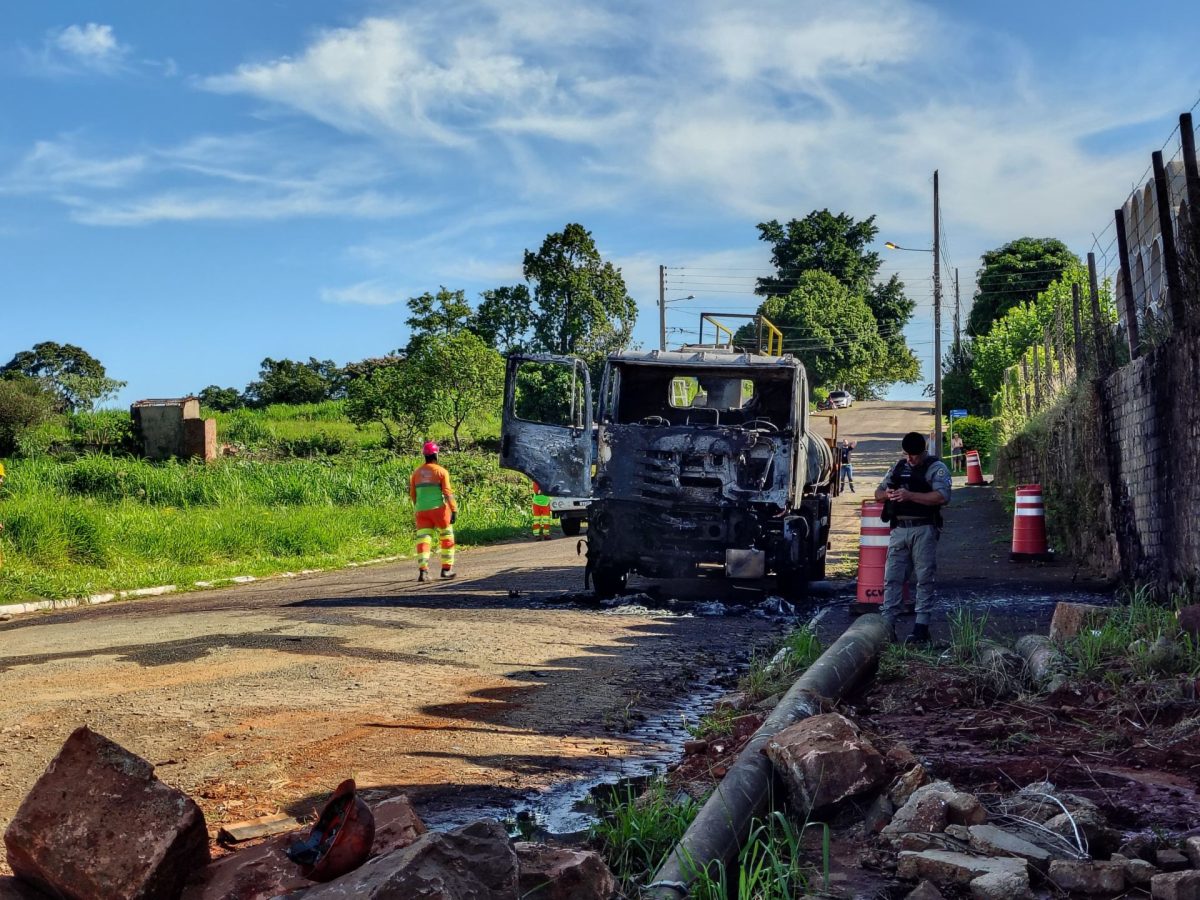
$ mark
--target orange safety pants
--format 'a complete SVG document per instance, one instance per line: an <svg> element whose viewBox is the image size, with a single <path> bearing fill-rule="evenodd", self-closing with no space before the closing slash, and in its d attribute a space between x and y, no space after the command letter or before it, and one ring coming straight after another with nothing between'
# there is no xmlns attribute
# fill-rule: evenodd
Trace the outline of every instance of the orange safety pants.
<svg viewBox="0 0 1200 900"><path fill-rule="evenodd" d="M420 569L427 569L434 542L438 545L442 569L447 570L453 568L455 553L455 540L453 528L450 523L450 509L444 506L437 509L416 512L416 552Z"/></svg>

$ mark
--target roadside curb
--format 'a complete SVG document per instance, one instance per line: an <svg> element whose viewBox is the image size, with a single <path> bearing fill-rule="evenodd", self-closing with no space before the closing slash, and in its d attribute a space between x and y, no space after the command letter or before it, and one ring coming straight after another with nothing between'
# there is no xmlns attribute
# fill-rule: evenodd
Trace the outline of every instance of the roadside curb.
<svg viewBox="0 0 1200 900"><path fill-rule="evenodd" d="M398 561L406 557L402 555L393 555L332 567L301 570L297 572L286 572L263 576L246 575L197 581L180 589L176 584L95 594L84 597L42 600L8 605L0 605L0 621L6 621L14 615L45 611L68 609L102 604L118 600L160 596L195 589L204 590L263 581L276 580Z"/></svg>

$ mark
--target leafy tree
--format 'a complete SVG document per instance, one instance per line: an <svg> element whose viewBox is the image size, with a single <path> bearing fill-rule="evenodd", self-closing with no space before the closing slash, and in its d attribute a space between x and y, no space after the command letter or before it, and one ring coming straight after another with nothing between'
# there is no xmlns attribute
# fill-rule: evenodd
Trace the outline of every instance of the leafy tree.
<svg viewBox="0 0 1200 900"><path fill-rule="evenodd" d="M224 388L214 384L206 387L200 391L198 396L203 406L217 411L226 412L245 406L245 400L236 388L228 387Z"/></svg>
<svg viewBox="0 0 1200 900"><path fill-rule="evenodd" d="M0 380L0 456L11 456L15 451L18 439L22 433L53 418L60 399L45 380L21 375L16 375Z"/></svg>
<svg viewBox="0 0 1200 900"><path fill-rule="evenodd" d="M465 422L498 406L503 392L504 362L496 351L485 344L479 336L469 331L461 331L453 334L433 336L422 341L418 349L408 360L407 366L425 387L436 416L452 430L455 449L461 449L460 431Z"/></svg>
<svg viewBox="0 0 1200 900"><path fill-rule="evenodd" d="M264 406L276 403L287 404L316 403L338 397L343 391L343 380L341 371L332 360L319 360L311 356L307 363L287 359L277 360L268 357L262 361L258 380L250 383L244 394L253 406Z"/></svg>
<svg viewBox="0 0 1200 900"><path fill-rule="evenodd" d="M534 323L534 312L528 286L521 284L512 286L505 286L485 291L481 294L482 300L476 311L471 329L485 342L503 354L523 351L528 347L531 329Z"/></svg>
<svg viewBox="0 0 1200 900"><path fill-rule="evenodd" d="M971 373L973 365L973 344L968 339L951 348L944 360L942 384L943 398L943 408L948 409L959 408L977 412L985 411L990 401L989 396L983 393L972 380Z"/></svg>
<svg viewBox="0 0 1200 900"><path fill-rule="evenodd" d="M636 303L629 295L619 269L602 260L590 233L579 224L569 223L562 232L548 235L537 253L525 251L523 271L525 279L532 284L536 310L533 323L534 349L561 354L578 354L595 361L609 352L628 345L637 314Z"/></svg>
<svg viewBox="0 0 1200 900"><path fill-rule="evenodd" d="M40 342L31 349L19 352L0 370L0 376L7 378L19 375L44 380L53 390L56 396L56 406L60 411L71 412L92 408L98 401L110 397L127 383L108 378L104 366L93 356L78 346L53 342Z"/></svg>
<svg viewBox="0 0 1200 900"><path fill-rule="evenodd" d="M883 341L886 349L872 364L861 396L878 395L894 382L914 383L920 376L920 363L906 343L902 332L916 305L905 293L903 284L895 274L883 282L877 281L881 262L879 254L868 249L878 234L874 215L858 223L846 213L834 215L827 209L811 211L803 220L793 219L784 225L776 220L758 224L760 239L772 244L772 260L776 275L758 279L756 294L780 297L790 292L806 272L820 270L832 276L850 292L864 298L874 318L877 334Z"/></svg>
<svg viewBox="0 0 1200 900"><path fill-rule="evenodd" d="M428 337L456 334L469 326L473 319L473 310L466 300L462 290L450 291L442 285L436 295L428 292L407 301L411 316L405 321L410 330L409 353L414 352L421 341Z"/></svg>
<svg viewBox="0 0 1200 900"><path fill-rule="evenodd" d="M347 385L346 413L349 419L359 425L377 421L384 429L386 447L398 451L415 448L421 435L428 431L435 419L437 398L431 396L423 373L398 356L382 358L368 371L350 380Z"/></svg>
<svg viewBox="0 0 1200 900"><path fill-rule="evenodd" d="M990 329L972 342L971 380L985 397L993 397L1000 389L1006 369L1018 362L1028 348L1043 341L1046 327L1057 319L1061 311L1065 323L1073 322L1072 303L1072 285L1077 284L1083 287L1088 284L1088 273L1078 261L1064 269L1063 275L1030 300L1010 308L992 324ZM1107 286L1101 294L1101 307L1111 315L1112 301Z"/></svg>
<svg viewBox="0 0 1200 900"><path fill-rule="evenodd" d="M784 334L784 351L792 353L804 363L813 386L832 385L844 386L859 396L869 396L878 365L887 358L887 346L879 334L872 311L862 295L851 291L833 276L823 271L808 270L797 277L795 286L787 295L770 297L760 305L759 312L780 327Z"/></svg>
<svg viewBox="0 0 1200 900"><path fill-rule="evenodd" d="M982 336L1010 309L1023 303L1030 303L1069 267L1080 265L1080 260L1058 239L1024 237L982 254L983 265L977 274L977 288L966 326L967 333L974 337Z"/></svg>

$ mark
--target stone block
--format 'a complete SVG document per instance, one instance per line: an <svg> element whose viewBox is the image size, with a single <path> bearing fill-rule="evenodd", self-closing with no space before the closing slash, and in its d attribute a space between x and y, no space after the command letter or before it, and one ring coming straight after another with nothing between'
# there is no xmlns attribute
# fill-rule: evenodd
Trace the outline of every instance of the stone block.
<svg viewBox="0 0 1200 900"><path fill-rule="evenodd" d="M1189 868L1189 861L1187 856L1175 847L1158 848L1155 853L1155 863L1161 869L1168 872L1183 870Z"/></svg>
<svg viewBox="0 0 1200 900"><path fill-rule="evenodd" d="M1185 843L1185 850L1189 858L1192 868L1196 869L1200 869L1200 837L1189 837Z"/></svg>
<svg viewBox="0 0 1200 900"><path fill-rule="evenodd" d="M1200 900L1200 871L1194 870L1180 872L1164 873L1156 875L1152 878L1150 883L1152 900Z"/></svg>
<svg viewBox="0 0 1200 900"><path fill-rule="evenodd" d="M1064 891L1086 894L1114 894L1123 890L1125 882L1124 868L1119 862L1086 860L1051 860L1048 876L1050 881Z"/></svg>
<svg viewBox="0 0 1200 900"><path fill-rule="evenodd" d="M944 900L944 896L931 881L922 881L911 892L907 894L905 900Z"/></svg>
<svg viewBox="0 0 1200 900"><path fill-rule="evenodd" d="M1002 829L991 825L982 824L969 827L969 842L974 849L985 855L1017 857L1027 860L1039 871L1044 873L1048 868L1051 856L1048 851L1020 837Z"/></svg>
<svg viewBox="0 0 1200 900"><path fill-rule="evenodd" d="M987 821L987 813L980 802L974 795L964 792L955 792L946 798L947 821L951 824L968 826L981 825Z"/></svg>
<svg viewBox="0 0 1200 900"><path fill-rule="evenodd" d="M514 847L519 860L520 871L519 882L521 898L531 900L609 900L616 890L615 879L602 858L595 852L550 847L531 843L516 843Z"/></svg>
<svg viewBox="0 0 1200 900"><path fill-rule="evenodd" d="M519 895L519 861L504 829L497 821L483 820L446 833L427 832L407 847L370 860L361 867L326 884L305 891L301 896L306 900L434 900L515 900Z"/></svg>
<svg viewBox="0 0 1200 900"><path fill-rule="evenodd" d="M917 789L929 783L929 777L923 766L917 764L897 777L889 788L888 793L889 798L895 806L902 807Z"/></svg>
<svg viewBox="0 0 1200 900"><path fill-rule="evenodd" d="M1029 896L1030 882L1026 873L1006 871L1002 872L992 872L973 879L969 884L969 889L972 900L1020 900Z"/></svg>
<svg viewBox="0 0 1200 900"><path fill-rule="evenodd" d="M3 836L12 873L55 896L73 900L109 898L177 899L189 874L209 862L208 834L202 811L189 797L156 778L151 764L84 726L73 732L21 805Z"/></svg>
<svg viewBox="0 0 1200 900"><path fill-rule="evenodd" d="M940 886L951 885L966 885L982 875L1004 872L1027 876L1027 864L1022 859L980 857L952 851L928 850L920 852L900 851L898 863L897 876L907 879L927 879Z"/></svg>
<svg viewBox="0 0 1200 900"><path fill-rule="evenodd" d="M1124 869L1127 883L1136 886L1146 886L1150 884L1153 877L1159 873L1157 867L1147 861L1137 858L1129 859L1113 854L1112 860L1120 862Z"/></svg>
<svg viewBox="0 0 1200 900"><path fill-rule="evenodd" d="M913 832L942 832L949 823L946 805L948 797L957 792L947 782L936 782L917 789L908 800L895 814L892 820L881 832L884 836L897 835Z"/></svg>
<svg viewBox="0 0 1200 900"><path fill-rule="evenodd" d="M1109 608L1088 604L1058 602L1054 611L1049 632L1050 638L1054 640L1065 640L1076 636L1086 627L1098 627L1110 613Z"/></svg>
<svg viewBox="0 0 1200 900"><path fill-rule="evenodd" d="M799 809L812 810L835 804L849 797L864 793L881 786L886 776L883 758L850 720L836 713L810 717L778 733L768 742L765 752L785 782L794 805Z"/></svg>

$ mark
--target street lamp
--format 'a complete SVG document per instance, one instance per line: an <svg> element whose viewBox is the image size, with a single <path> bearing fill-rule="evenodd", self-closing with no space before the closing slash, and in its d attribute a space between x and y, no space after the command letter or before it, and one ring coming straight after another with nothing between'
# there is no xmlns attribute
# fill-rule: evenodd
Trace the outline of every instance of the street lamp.
<svg viewBox="0 0 1200 900"><path fill-rule="evenodd" d="M933 177L934 193L934 244L932 248L909 248L900 246L890 241L884 242L887 249L914 252L928 252L933 254L934 308L934 372L935 420L933 450L934 456L940 458L942 454L942 396L941 373L941 344L940 333L941 321L940 250L939 241L940 235L938 195L938 175L936 170Z"/></svg>

